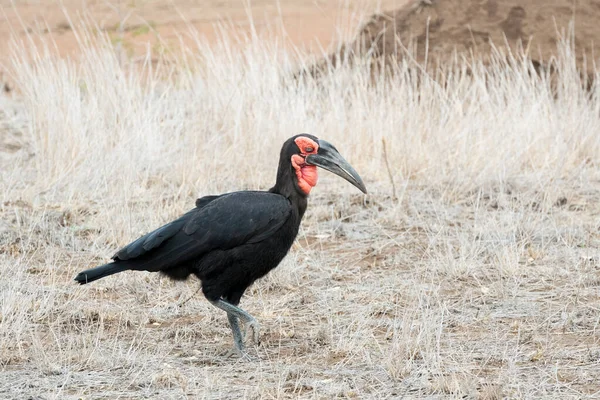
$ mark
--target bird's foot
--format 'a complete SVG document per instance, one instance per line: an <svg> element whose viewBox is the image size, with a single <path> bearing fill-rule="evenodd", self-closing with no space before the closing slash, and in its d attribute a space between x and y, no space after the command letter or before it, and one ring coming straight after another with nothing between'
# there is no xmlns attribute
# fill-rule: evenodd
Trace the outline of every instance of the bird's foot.
<svg viewBox="0 0 600 400"><path fill-rule="evenodd" d="M253 319L246 322L245 323L246 327L246 331L245 336L247 339L248 335L248 331L252 329L252 341L257 345L261 344L260 343L260 336L259 334L260 326L257 320Z"/></svg>
<svg viewBox="0 0 600 400"><path fill-rule="evenodd" d="M258 361L258 358L252 356L245 351L242 351L239 355L240 359L241 359L248 362Z"/></svg>
<svg viewBox="0 0 600 400"><path fill-rule="evenodd" d="M235 347L234 347L230 349L224 354L224 357L229 359L232 358L240 358L241 360L248 361L254 361L258 360L254 357L249 355L243 347L242 349Z"/></svg>

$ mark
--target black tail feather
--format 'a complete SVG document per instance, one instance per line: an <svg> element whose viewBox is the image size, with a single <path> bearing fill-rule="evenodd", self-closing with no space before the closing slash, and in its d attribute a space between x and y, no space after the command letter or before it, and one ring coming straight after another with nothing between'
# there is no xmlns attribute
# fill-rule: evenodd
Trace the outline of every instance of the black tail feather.
<svg viewBox="0 0 600 400"><path fill-rule="evenodd" d="M129 269L125 264L119 263L109 263L104 265L103 265L90 269L81 272L75 277L75 281L82 285L102 278L110 275L124 271Z"/></svg>

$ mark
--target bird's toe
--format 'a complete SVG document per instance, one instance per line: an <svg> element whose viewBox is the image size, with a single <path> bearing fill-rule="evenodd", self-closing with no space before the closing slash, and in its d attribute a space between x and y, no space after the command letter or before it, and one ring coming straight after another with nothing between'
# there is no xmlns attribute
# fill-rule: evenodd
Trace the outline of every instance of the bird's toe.
<svg viewBox="0 0 600 400"><path fill-rule="evenodd" d="M260 327L260 326L257 320L252 320L246 323L246 337L248 337L248 330L252 330L252 339L254 343L258 345L260 337L259 333Z"/></svg>
<svg viewBox="0 0 600 400"><path fill-rule="evenodd" d="M255 361L259 360L257 358L250 355L246 352L244 351L239 355L241 360L248 361Z"/></svg>

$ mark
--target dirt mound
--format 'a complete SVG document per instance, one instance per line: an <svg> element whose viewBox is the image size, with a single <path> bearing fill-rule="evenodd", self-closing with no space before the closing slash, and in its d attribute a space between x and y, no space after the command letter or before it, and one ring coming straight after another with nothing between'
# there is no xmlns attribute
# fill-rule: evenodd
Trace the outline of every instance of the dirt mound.
<svg viewBox="0 0 600 400"><path fill-rule="evenodd" d="M581 1L576 0L413 0L403 7L387 13L374 15L361 29L355 41L342 47L341 56L373 54L377 58L400 58L410 54L417 62L442 65L450 60L455 50L460 55L477 56L484 60L489 59L493 46L504 50L519 51L522 47L536 64L546 65L552 56L556 56L558 40L572 32L569 23L574 21L574 40L577 64L583 73L584 67L590 71L597 56L594 47L600 46L600 1L594 0ZM337 63L336 57L332 57L330 62Z"/></svg>

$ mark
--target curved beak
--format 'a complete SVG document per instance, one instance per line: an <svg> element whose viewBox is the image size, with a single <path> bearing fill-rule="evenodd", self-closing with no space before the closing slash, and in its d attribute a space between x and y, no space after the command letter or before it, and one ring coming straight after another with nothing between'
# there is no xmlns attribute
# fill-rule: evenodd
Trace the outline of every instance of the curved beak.
<svg viewBox="0 0 600 400"><path fill-rule="evenodd" d="M364 193L367 194L367 190L360 176L354 169L340 154L334 146L325 140L319 139L319 146L318 153L308 155L305 160L307 164L317 166L329 171L345 179Z"/></svg>

